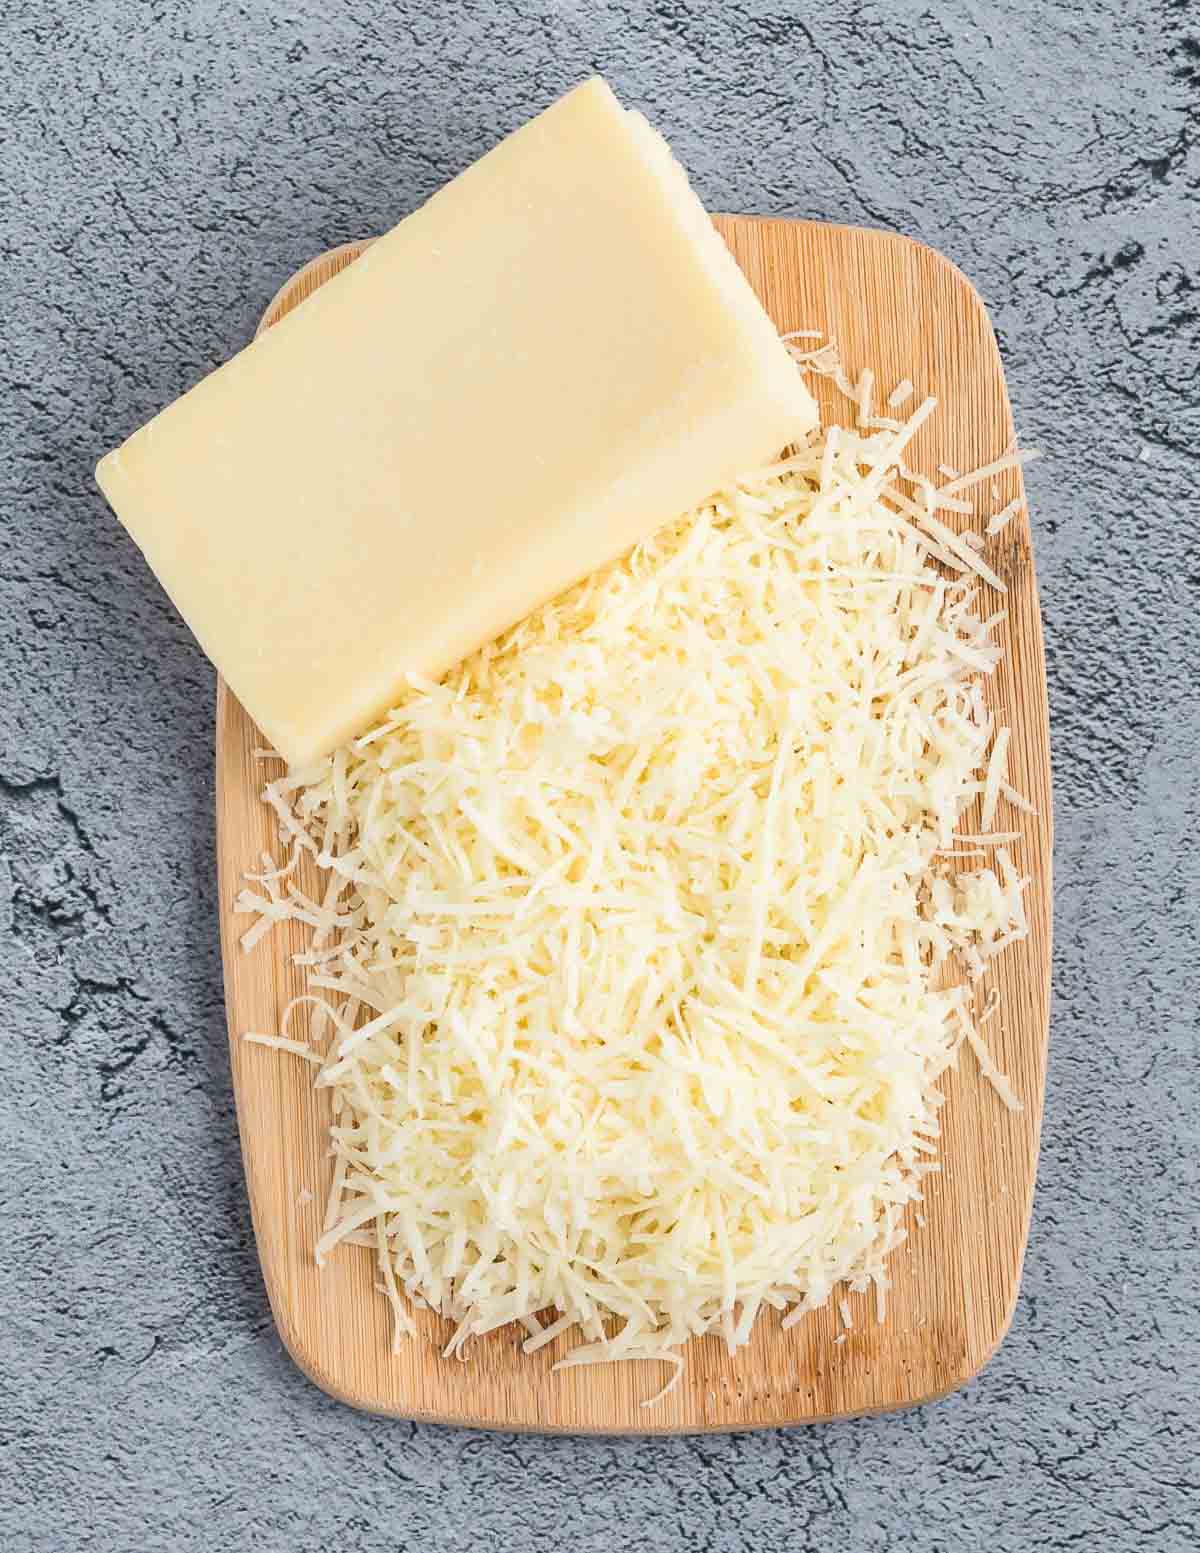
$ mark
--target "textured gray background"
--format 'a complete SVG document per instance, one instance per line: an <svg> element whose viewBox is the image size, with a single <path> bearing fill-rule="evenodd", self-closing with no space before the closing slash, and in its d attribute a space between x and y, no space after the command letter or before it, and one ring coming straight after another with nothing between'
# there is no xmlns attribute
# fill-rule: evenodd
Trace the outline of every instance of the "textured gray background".
<svg viewBox="0 0 1200 1553"><path fill-rule="evenodd" d="M0 976L7 994L0 1119L5 1164L0 1289L0 1538L3 1549L474 1548L853 1550L1195 1549L1200 1536L1197 1436L1197 825L1200 370L1200 9L1176 0L834 3L464 3L7 0L0 18L0 524ZM212 673L91 485L93 459L246 340L275 286L317 250L387 226L558 91L597 68L665 127L713 208L820 217L906 230L945 250L976 281L994 312L1022 428L1053 455L1030 476L1050 661L1058 821L1054 1026L1043 1157L1023 1294L1012 1334L984 1375L956 1397L908 1415L781 1433L670 1442L598 1442L489 1437L361 1417L325 1398L294 1370L274 1336L256 1265L230 1098L213 880Z"/></svg>

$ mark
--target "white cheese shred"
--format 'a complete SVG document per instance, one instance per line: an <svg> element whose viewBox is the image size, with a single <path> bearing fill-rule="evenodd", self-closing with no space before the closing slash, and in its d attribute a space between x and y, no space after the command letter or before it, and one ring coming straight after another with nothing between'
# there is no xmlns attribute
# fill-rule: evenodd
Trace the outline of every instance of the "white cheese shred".
<svg viewBox="0 0 1200 1553"><path fill-rule="evenodd" d="M985 533L989 537L993 537L1001 533L1024 506L1024 501L1023 497L1017 497L1008 503L997 513L987 521Z"/></svg>
<svg viewBox="0 0 1200 1553"><path fill-rule="evenodd" d="M1033 449L1008 451L997 459L967 474L957 476L941 489L941 496L951 496L988 479L994 496L998 490L994 477L1032 461L1041 455Z"/></svg>
<svg viewBox="0 0 1200 1553"><path fill-rule="evenodd" d="M907 403L914 393L914 386L911 381L906 378L895 386L888 398L887 403L889 409L897 409L902 407Z"/></svg>
<svg viewBox="0 0 1200 1553"><path fill-rule="evenodd" d="M306 1043L277 1035L254 1032L245 1032L242 1037L245 1041L295 1055L319 1067L323 1065L321 1057L312 1051Z"/></svg>

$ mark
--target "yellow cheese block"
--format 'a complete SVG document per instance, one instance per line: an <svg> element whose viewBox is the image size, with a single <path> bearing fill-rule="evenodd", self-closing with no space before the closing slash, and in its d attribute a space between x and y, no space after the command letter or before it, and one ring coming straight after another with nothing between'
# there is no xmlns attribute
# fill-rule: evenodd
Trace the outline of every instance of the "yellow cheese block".
<svg viewBox="0 0 1200 1553"><path fill-rule="evenodd" d="M276 326L102 459L96 474L103 491L208 654L267 737L292 765L307 763L365 729L403 690L409 672L435 677L537 606L814 425L817 411L782 343L660 137L597 79L577 88L481 159Z"/></svg>

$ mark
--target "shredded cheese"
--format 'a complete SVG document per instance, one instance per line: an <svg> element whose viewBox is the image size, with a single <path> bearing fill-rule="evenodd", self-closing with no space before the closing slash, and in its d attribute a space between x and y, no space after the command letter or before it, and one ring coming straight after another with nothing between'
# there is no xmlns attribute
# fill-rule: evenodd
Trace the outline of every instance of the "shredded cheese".
<svg viewBox="0 0 1200 1553"><path fill-rule="evenodd" d="M985 480L993 481L991 488L994 495L998 488L992 478L1040 457L1038 450L1011 450L997 459L967 474L959 476L940 489L942 496L955 495L959 492Z"/></svg>
<svg viewBox="0 0 1200 1553"><path fill-rule="evenodd" d="M988 520L986 527L986 535L991 538L1001 533L1011 520L1024 506L1024 499L1019 497L1009 502L1001 510Z"/></svg>
<svg viewBox="0 0 1200 1553"><path fill-rule="evenodd" d="M906 378L896 385L889 396L887 403L889 408L896 409L905 405L914 393L914 386L910 380Z"/></svg>
<svg viewBox="0 0 1200 1553"><path fill-rule="evenodd" d="M988 830L993 821L1002 783L1005 776L1010 730L1004 727L997 732L987 771L981 817L981 821L984 831Z"/></svg>
<svg viewBox="0 0 1200 1553"><path fill-rule="evenodd" d="M318 1084L333 1091L334 1180L316 1259L347 1243L373 1247L397 1342L414 1330L410 1306L425 1305L456 1323L447 1353L514 1322L529 1352L581 1332L559 1365L648 1358L680 1375L680 1345L708 1330L741 1347L763 1307L786 1311L789 1325L845 1287L887 1292L886 1260L935 1160L941 1076L965 1039L1006 1106L1020 1103L971 1022L953 967L981 976L993 954L1026 931L1021 879L992 823L1005 779L1008 730L995 730L980 687L1001 656L965 571L1003 588L972 547L935 517L932 487L919 505L894 488L902 452L934 406L927 399L901 429L829 427L758 477L740 482L535 613L436 684L421 681L375 730L312 768L279 776L265 790L290 862L262 870L236 904L257 919L242 940L248 950L278 920L306 923L309 994L287 1008L280 1035L247 1037L306 1058L324 1041ZM996 847L996 866L955 874L945 858L961 815L982 797L974 841ZM809 356L870 416L872 374L851 387L829 346ZM300 1008L311 1020L307 1044L286 1033ZM326 876L321 890L301 888L315 861Z"/></svg>

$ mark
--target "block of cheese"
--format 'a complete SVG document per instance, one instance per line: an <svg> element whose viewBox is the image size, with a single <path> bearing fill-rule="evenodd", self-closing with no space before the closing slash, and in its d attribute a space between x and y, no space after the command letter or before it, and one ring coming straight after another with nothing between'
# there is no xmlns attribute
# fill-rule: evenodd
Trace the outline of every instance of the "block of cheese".
<svg viewBox="0 0 1200 1553"><path fill-rule="evenodd" d="M272 329L135 433L97 467L100 486L204 649L270 741L293 766L307 763L364 730L399 696L410 672L435 677L551 597L814 425L817 410L772 325L659 135L596 79L578 87L484 156Z"/></svg>

